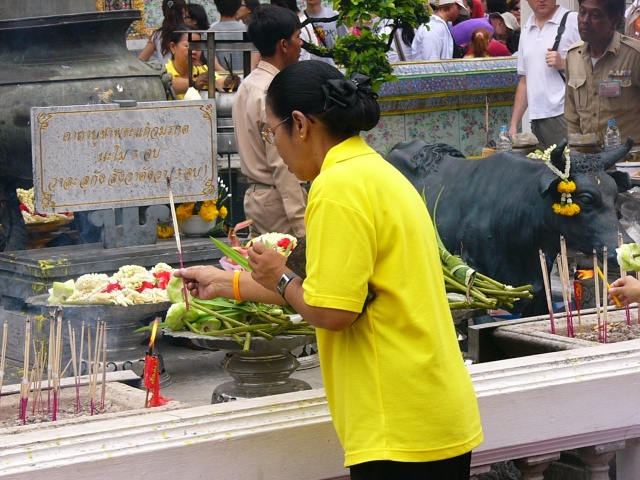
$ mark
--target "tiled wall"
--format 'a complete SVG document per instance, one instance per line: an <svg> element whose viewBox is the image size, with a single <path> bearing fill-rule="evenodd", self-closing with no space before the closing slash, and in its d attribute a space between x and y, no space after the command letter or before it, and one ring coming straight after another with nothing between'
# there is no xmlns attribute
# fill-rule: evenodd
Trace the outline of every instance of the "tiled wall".
<svg viewBox="0 0 640 480"><path fill-rule="evenodd" d="M384 155L398 142L422 139L428 142L446 143L459 149L467 156L480 156L487 140L495 140L500 126L509 123L518 78L515 58L503 59L477 59L470 61L456 60L441 62L407 63L396 66L395 73L400 79L396 82L385 84L378 93L383 115L377 127L362 135L372 147ZM485 127L488 119L489 128L488 136Z"/></svg>

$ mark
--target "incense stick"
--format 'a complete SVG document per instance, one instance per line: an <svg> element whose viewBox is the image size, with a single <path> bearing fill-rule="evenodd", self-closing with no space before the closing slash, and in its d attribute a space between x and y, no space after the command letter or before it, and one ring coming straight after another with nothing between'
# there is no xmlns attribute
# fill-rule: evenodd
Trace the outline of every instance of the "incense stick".
<svg viewBox="0 0 640 480"><path fill-rule="evenodd" d="M551 330L552 335L556 333L553 311L552 299L551 295L551 291L549 283L549 278L545 255L540 248L539 254L543 279L545 292L549 314Z"/></svg>
<svg viewBox="0 0 640 480"><path fill-rule="evenodd" d="M26 416L28 400L29 380L29 360L31 336L31 321L28 316L25 325L25 336L24 353L23 376L20 391L20 418L26 425Z"/></svg>
<svg viewBox="0 0 640 480"><path fill-rule="evenodd" d="M603 246L603 301L604 305L603 320L603 335L604 343L608 343L608 308L607 295L609 287L608 280L608 257L607 246Z"/></svg>
<svg viewBox="0 0 640 480"><path fill-rule="evenodd" d="M601 315L600 308L600 302L599 277L601 273L598 264L597 256L595 248L593 249L593 266L594 272L597 272L598 274L594 276L594 290L596 301L596 311L598 331L598 342L602 343Z"/></svg>
<svg viewBox="0 0 640 480"><path fill-rule="evenodd" d="M4 380L5 364L6 355L8 332L8 323L9 322L5 321L3 327L3 336L2 345L0 353L0 401L1 403L2 396L1 391L2 393L3 378Z"/></svg>
<svg viewBox="0 0 640 480"><path fill-rule="evenodd" d="M182 250L181 245L179 229L178 225L174 199L171 184L170 175L166 179L169 196L170 210L171 210L173 226L174 226L175 236L179 260L180 268L183 269L184 267ZM183 278L183 291L186 309L188 312L189 308L189 301L188 297L189 295L187 287L186 279Z"/></svg>
<svg viewBox="0 0 640 480"><path fill-rule="evenodd" d="M562 270L563 274L562 279L562 283L563 289L566 293L565 297L565 306L567 313L567 336L573 339L575 336L573 324L571 292L569 277L568 259L567 256L566 242L564 237L560 235L561 255L561 260L563 268Z"/></svg>
<svg viewBox="0 0 640 480"><path fill-rule="evenodd" d="M100 402L101 408L104 412L105 406L106 383L107 363L107 336L106 323L107 322L103 321L103 337L102 346L103 350L102 361L102 373L101 396L101 400Z"/></svg>
<svg viewBox="0 0 640 480"><path fill-rule="evenodd" d="M632 323L631 320L630 306L627 304L625 307L627 326L631 326ZM619 246L620 248L623 243L623 237L621 232L618 232L618 248ZM626 272L623 267L624 266L620 265L620 278L624 278L626 276Z"/></svg>
<svg viewBox="0 0 640 480"><path fill-rule="evenodd" d="M80 404L79 393L80 385L78 371L78 367L76 351L76 344L75 329L72 329L71 322L68 322L68 326L70 346L73 369L75 387L76 395L76 412L80 412Z"/></svg>

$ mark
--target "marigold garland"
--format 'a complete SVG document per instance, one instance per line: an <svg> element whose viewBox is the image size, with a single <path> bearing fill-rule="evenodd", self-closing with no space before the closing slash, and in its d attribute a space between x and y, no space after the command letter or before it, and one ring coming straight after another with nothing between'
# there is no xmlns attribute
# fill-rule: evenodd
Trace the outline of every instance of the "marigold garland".
<svg viewBox="0 0 640 480"><path fill-rule="evenodd" d="M529 158L540 159L544 161L548 168L554 172L562 180L558 182L557 190L561 195L561 199L560 203L554 203L552 206L554 213L566 216L573 216L580 213L580 206L574 203L571 194L575 191L577 187L574 181L569 180L570 170L571 165L570 160L570 152L566 146L563 152L565 159L565 167L564 172L555 167L550 161L551 154L557 145L552 145L541 154L537 152L528 155Z"/></svg>

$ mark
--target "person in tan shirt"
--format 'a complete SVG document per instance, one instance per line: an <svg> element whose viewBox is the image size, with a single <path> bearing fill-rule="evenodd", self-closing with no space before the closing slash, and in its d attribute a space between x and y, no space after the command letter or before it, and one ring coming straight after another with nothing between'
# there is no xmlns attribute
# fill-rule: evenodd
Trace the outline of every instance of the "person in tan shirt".
<svg viewBox="0 0 640 480"><path fill-rule="evenodd" d="M283 68L299 60L302 43L300 36L301 29L298 17L292 11L276 6L266 5L254 13L249 29L249 35L262 57L256 69L251 72L240 85L232 110L232 114L239 153L242 173L247 176L251 185L245 194L244 205L246 219L252 219L251 232L252 237L271 232L290 234L300 238L305 235L304 218L307 194L300 182L288 169L277 152L275 146L268 141L270 137L262 134L266 127L265 99L267 89L275 75Z"/></svg>
<svg viewBox="0 0 640 480"><path fill-rule="evenodd" d="M579 33L583 41L575 44L568 51L566 62L566 76L567 82L565 108L565 115L568 125L568 133L597 133L602 142L608 119L615 119L623 141L629 136L640 143L640 123L637 117L640 110L640 42L617 32L617 28L624 20L625 0L580 0L578 18Z"/></svg>

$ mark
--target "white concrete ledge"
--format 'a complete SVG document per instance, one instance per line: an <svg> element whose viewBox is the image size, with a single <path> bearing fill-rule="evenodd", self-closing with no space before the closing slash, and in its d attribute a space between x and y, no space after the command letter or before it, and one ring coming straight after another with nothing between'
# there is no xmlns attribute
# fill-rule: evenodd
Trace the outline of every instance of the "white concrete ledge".
<svg viewBox="0 0 640 480"><path fill-rule="evenodd" d="M173 411L101 420L97 418L86 424L61 427L51 424L26 428L10 435L0 433L0 475L20 480L143 478L168 479L317 480L341 476L348 473L342 466L343 456L329 417L323 389ZM640 437L640 340L470 366L479 400L486 441L474 453L472 465L479 466L498 461L557 452L562 450Z"/></svg>

